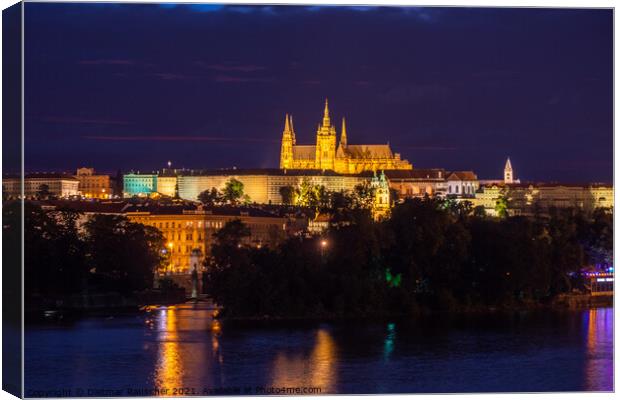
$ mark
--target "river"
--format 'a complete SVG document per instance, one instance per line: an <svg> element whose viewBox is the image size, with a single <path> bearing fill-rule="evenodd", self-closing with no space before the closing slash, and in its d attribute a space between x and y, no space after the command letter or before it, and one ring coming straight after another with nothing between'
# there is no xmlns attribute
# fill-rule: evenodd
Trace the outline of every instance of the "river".
<svg viewBox="0 0 620 400"><path fill-rule="evenodd" d="M172 395L308 393L404 393L613 391L613 308L572 311L533 311L503 314L456 316L443 315L405 320L325 323L313 322L274 322L222 323L209 319L210 311L200 306L182 305L154 308L147 312L111 317L88 317L69 322L28 325L25 336L25 388L27 397L47 395L102 396L153 394Z"/></svg>

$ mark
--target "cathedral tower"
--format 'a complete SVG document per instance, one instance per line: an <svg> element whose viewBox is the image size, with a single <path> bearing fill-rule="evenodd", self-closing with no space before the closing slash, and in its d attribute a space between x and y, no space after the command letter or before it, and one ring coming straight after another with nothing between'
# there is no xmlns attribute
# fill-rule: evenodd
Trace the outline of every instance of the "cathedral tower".
<svg viewBox="0 0 620 400"><path fill-rule="evenodd" d="M285 125L282 137L281 150L280 169L291 169L293 164L293 146L295 143L295 137L294 132L292 128L291 122L287 113L285 119Z"/></svg>
<svg viewBox="0 0 620 400"><path fill-rule="evenodd" d="M504 172L504 183L506 184L510 184L514 183L514 177L513 170L511 164L511 162L509 156L508 158L505 165Z"/></svg>
<svg viewBox="0 0 620 400"><path fill-rule="evenodd" d="M345 119L343 116L342 123L342 127L340 144L342 147L346 147L347 145L347 137L346 130Z"/></svg>
<svg viewBox="0 0 620 400"><path fill-rule="evenodd" d="M326 99L323 119L322 124L320 124L317 131L316 144L316 149L315 166L317 169L328 170L335 170L336 142L336 133L335 126L331 125L328 104L328 100Z"/></svg>
<svg viewBox="0 0 620 400"><path fill-rule="evenodd" d="M391 204L390 203L390 194L389 185L386 177L383 170L379 176L377 176L376 172L373 172L373 177L371 180L371 186L374 190L374 200L372 209L373 217L377 220L382 218L386 216L389 212Z"/></svg>

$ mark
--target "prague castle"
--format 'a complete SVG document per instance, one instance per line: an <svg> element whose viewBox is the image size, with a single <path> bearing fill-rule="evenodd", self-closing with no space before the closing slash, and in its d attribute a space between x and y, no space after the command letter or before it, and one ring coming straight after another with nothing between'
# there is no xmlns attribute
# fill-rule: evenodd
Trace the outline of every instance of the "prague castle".
<svg viewBox="0 0 620 400"><path fill-rule="evenodd" d="M326 99L323 119L317 130L316 137L316 145L297 145L292 118L287 114L285 118L285 125L282 138L280 164L280 169L296 169L329 170L344 174L356 174L365 171L392 170L413 170L412 165L406 160L400 159L400 154L392 152L389 144L369 145L357 145L348 143L345 121L343 117L341 134L339 143L337 143L337 136L336 127L331 123L328 104Z"/></svg>

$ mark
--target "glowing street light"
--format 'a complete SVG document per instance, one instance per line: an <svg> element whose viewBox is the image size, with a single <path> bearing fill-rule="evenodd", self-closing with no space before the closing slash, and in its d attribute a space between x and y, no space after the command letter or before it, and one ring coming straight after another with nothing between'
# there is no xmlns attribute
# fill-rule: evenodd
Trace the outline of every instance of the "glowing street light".
<svg viewBox="0 0 620 400"><path fill-rule="evenodd" d="M328 244L327 240L323 239L322 239L320 243L321 255L322 258L324 258L325 249L328 245Z"/></svg>

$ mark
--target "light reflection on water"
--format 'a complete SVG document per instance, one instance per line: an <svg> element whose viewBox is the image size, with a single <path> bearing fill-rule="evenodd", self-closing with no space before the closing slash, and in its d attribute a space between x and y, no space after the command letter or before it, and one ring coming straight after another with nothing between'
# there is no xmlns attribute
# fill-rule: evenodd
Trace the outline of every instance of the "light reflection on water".
<svg viewBox="0 0 620 400"><path fill-rule="evenodd" d="M67 326L36 326L26 330L26 388L43 389L69 387L122 388L195 388L197 396L204 388L251 387L319 387L323 393L479 392L484 391L613 391L613 308L581 311L551 311L471 318L437 318L403 321L319 324L315 323L260 323L239 325L211 320L212 311L200 305L155 308L144 314L112 318L88 318Z"/></svg>
<svg viewBox="0 0 620 400"><path fill-rule="evenodd" d="M587 334L587 353L585 371L585 386L586 390L593 391L600 390L601 387L613 388L613 360L609 356L609 350L613 351L613 308L607 309L593 309L588 311L587 318L588 323Z"/></svg>
<svg viewBox="0 0 620 400"><path fill-rule="evenodd" d="M273 364L271 386L276 387L318 387L327 392L333 392L334 388L333 384L337 379L337 372L334 367L337 363L334 340L328 330L323 328L316 331L314 346L310 355L298 354L289 354L285 351L278 351Z"/></svg>
<svg viewBox="0 0 620 400"><path fill-rule="evenodd" d="M158 316L159 320L158 329L158 342L159 344L157 366L155 372L155 379L154 383L157 388L183 387L184 359L182 355L179 340L177 322L177 310L171 306L170 308L158 310Z"/></svg>

